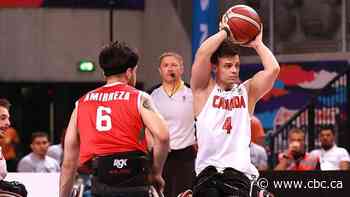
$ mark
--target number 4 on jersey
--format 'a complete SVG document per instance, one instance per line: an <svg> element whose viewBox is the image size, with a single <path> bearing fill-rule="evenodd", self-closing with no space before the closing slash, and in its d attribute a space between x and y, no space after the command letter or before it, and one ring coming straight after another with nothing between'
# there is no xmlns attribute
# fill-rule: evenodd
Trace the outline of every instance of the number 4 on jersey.
<svg viewBox="0 0 350 197"><path fill-rule="evenodd" d="M230 134L232 128L231 121L231 117L227 117L224 122L223 126L223 130L226 130L228 135L229 134Z"/></svg>

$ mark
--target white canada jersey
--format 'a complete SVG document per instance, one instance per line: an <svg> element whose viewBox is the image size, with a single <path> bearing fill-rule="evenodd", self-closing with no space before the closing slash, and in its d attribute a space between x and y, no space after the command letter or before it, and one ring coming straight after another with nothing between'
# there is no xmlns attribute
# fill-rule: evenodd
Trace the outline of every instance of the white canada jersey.
<svg viewBox="0 0 350 197"><path fill-rule="evenodd" d="M198 175L202 170L211 165L216 167L219 170L230 167L242 172L250 178L254 178L250 175L257 177L258 173L257 169L251 164L249 143L250 144L251 138L250 115L248 109L248 96L244 84L239 85L235 85L231 90L227 91L222 90L219 86L215 85L214 89L209 96L207 101L197 118L196 125L197 129L198 151L196 161L196 174Z"/></svg>

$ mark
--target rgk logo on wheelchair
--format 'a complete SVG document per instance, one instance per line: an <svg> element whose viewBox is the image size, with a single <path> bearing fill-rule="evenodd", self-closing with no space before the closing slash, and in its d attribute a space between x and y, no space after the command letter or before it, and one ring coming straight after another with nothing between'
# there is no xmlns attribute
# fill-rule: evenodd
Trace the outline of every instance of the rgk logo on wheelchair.
<svg viewBox="0 0 350 197"><path fill-rule="evenodd" d="M119 169L124 167L127 166L127 159L114 159L113 166L119 168Z"/></svg>

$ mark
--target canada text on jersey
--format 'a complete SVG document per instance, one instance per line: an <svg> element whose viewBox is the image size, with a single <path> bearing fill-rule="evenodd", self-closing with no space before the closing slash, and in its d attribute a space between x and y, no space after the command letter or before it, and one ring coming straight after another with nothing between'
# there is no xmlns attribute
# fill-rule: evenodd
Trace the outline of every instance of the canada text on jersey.
<svg viewBox="0 0 350 197"><path fill-rule="evenodd" d="M216 96L214 96L212 106L215 108L217 108L231 111L232 110L235 108L245 108L246 106L243 96L233 96L233 97L229 99L225 99L224 97Z"/></svg>

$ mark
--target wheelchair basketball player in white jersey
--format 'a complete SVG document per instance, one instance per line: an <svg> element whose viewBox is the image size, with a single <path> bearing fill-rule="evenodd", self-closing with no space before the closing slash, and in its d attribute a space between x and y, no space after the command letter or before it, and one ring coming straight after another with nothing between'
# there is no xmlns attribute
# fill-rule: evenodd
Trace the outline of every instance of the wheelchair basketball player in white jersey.
<svg viewBox="0 0 350 197"><path fill-rule="evenodd" d="M242 46L254 49L260 58L264 69L258 72L249 79L241 83L239 78L240 64L239 47L232 42L232 33L228 25L222 21L220 31L210 37L202 43L196 54L192 68L191 85L194 101L194 111L196 119L198 150L195 166L196 178L193 189L193 197L233 197L268 196L267 191L260 191L254 187L254 182L259 175L257 169L251 164L249 147L251 138L250 118L254 111L255 104L262 97L272 88L280 69L278 62L272 53L265 45L262 40L262 31L257 35L255 39ZM215 76L212 78L212 70Z"/></svg>

